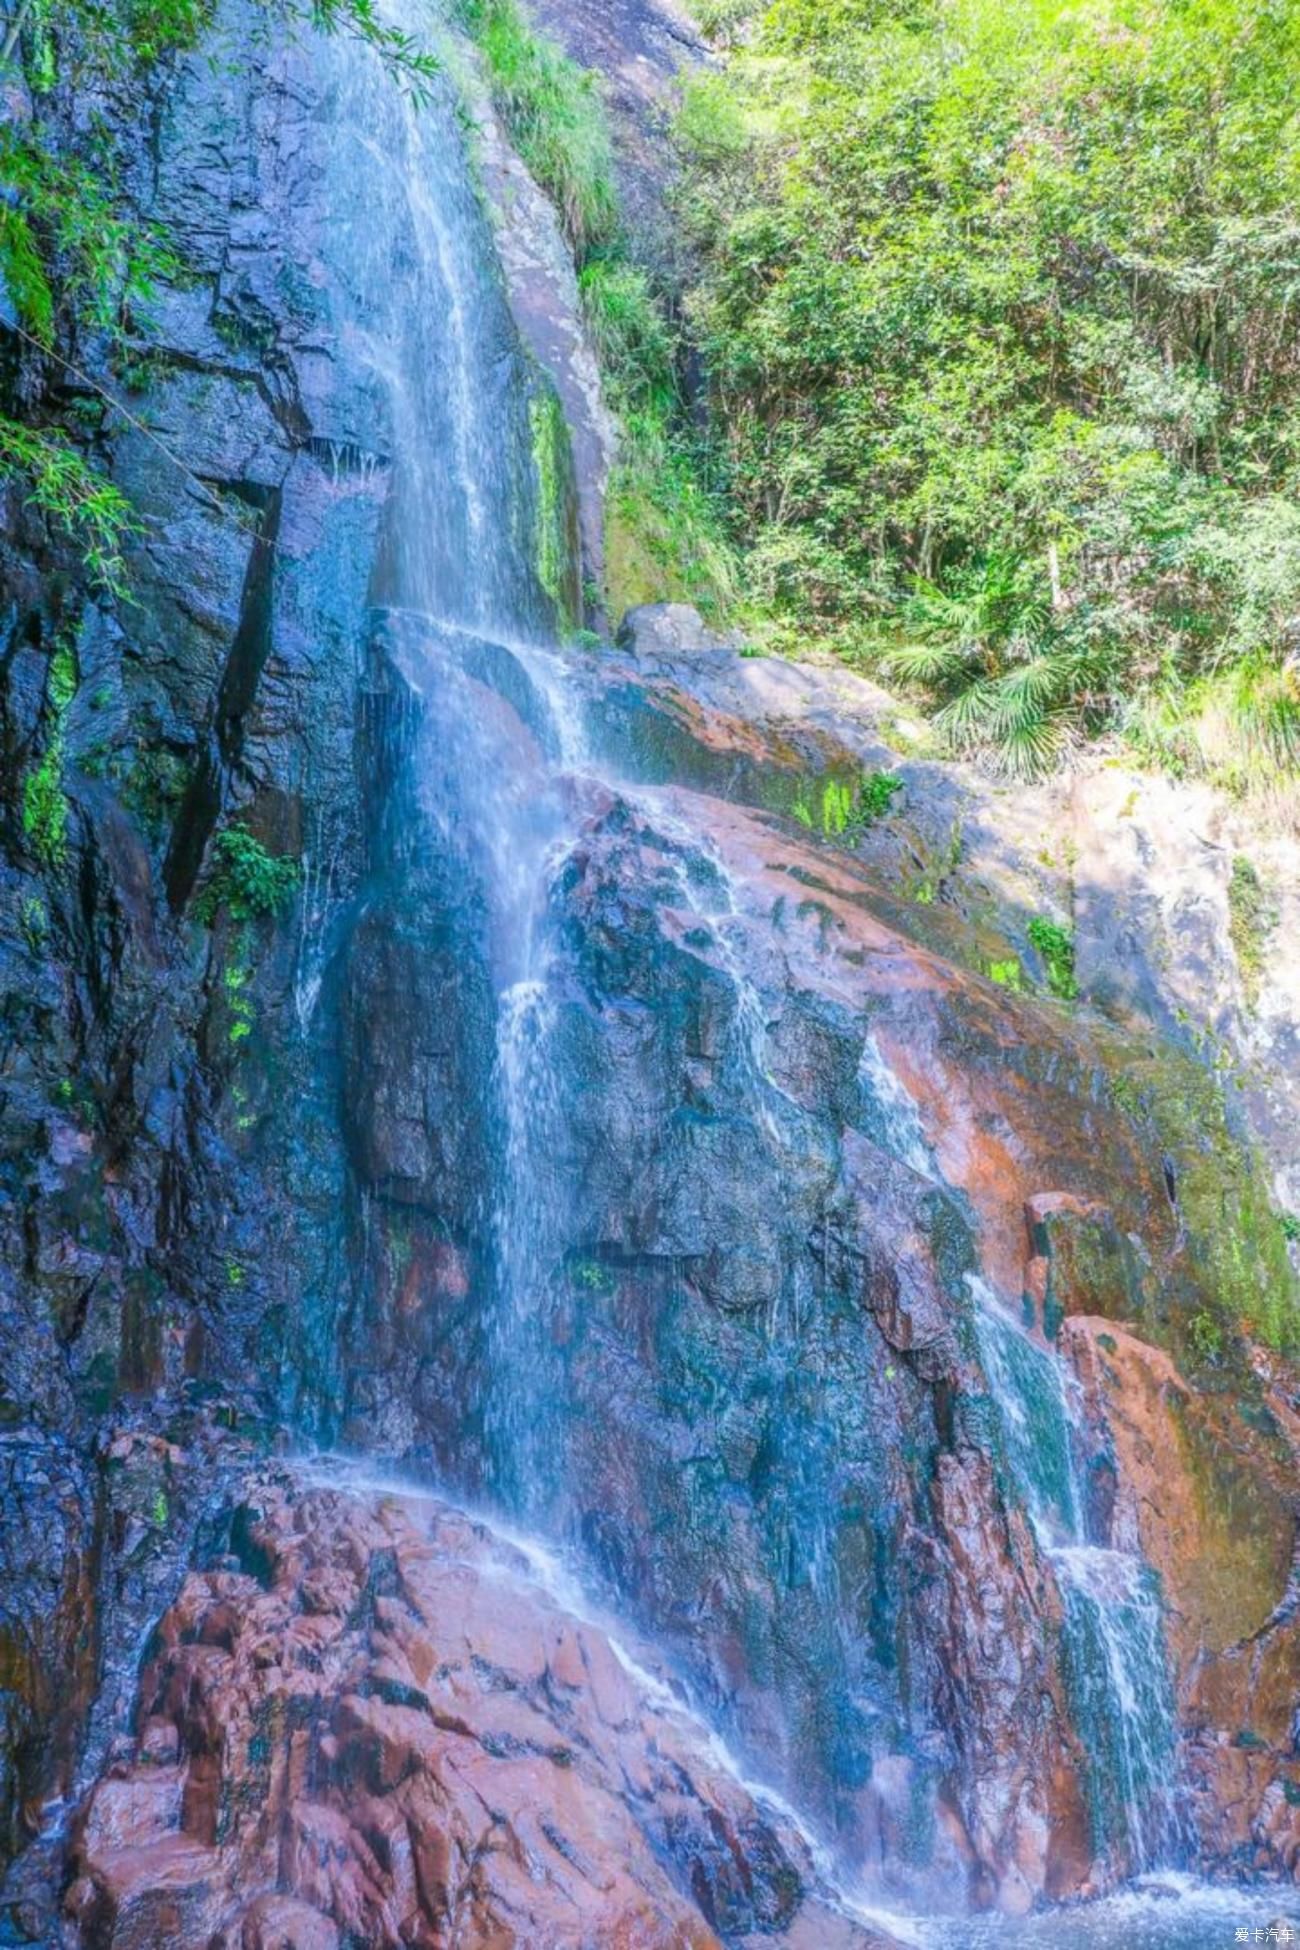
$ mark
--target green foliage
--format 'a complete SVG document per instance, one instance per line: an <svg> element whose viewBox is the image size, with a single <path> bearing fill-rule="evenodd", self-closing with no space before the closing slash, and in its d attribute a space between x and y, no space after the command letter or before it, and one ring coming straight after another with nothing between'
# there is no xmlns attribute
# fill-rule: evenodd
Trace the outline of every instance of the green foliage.
<svg viewBox="0 0 1300 1950"><path fill-rule="evenodd" d="M567 421L555 390L546 382L529 401L532 458L535 483L535 559L538 579L553 605L561 631L570 631L577 622L574 588L574 565L570 515L573 490L571 457Z"/></svg>
<svg viewBox="0 0 1300 1950"><path fill-rule="evenodd" d="M124 496L56 434L30 428L0 413L0 480L17 476L26 482L28 502L76 541L92 579L110 593L122 595L124 587L123 547L140 526Z"/></svg>
<svg viewBox="0 0 1300 1950"><path fill-rule="evenodd" d="M991 962L988 968L989 979L999 986L1018 994L1024 991L1023 973L1018 957Z"/></svg>
<svg viewBox="0 0 1300 1950"><path fill-rule="evenodd" d="M607 255L592 258L580 269L579 287L588 328L600 361L610 401L621 414L646 413L663 417L673 414L678 404L676 372L677 346L647 271L621 258Z"/></svg>
<svg viewBox="0 0 1300 1950"><path fill-rule="evenodd" d="M570 240L580 254L614 235L618 222L609 131L595 76L568 59L553 42L533 31L516 0L459 0L461 22L481 48L491 91L521 158L556 205Z"/></svg>
<svg viewBox="0 0 1300 1950"><path fill-rule="evenodd" d="M1059 0L776 0L740 35L726 67L691 84L678 124L681 220L698 269L686 314L706 365L755 634L779 649L816 640L917 690L953 749L989 755L1014 775L1042 773L1085 737L1119 732L1155 761L1240 781L1300 763L1300 666L1293 633L1300 602L1300 350L1291 322L1300 281L1300 138L1291 83L1300 54L1300 0L1102 0L1082 11Z"/></svg>
<svg viewBox="0 0 1300 1950"><path fill-rule="evenodd" d="M718 495L710 483L697 443L683 416L634 411L621 416L618 460L608 483L606 506L606 552L609 607L617 616L638 604L665 600L691 602L710 622L724 622L733 609L737 586L737 561L724 527Z"/></svg>
<svg viewBox="0 0 1300 1950"><path fill-rule="evenodd" d="M696 0L692 10L704 37L716 47L723 49L733 48L743 42L760 7L761 0Z"/></svg>
<svg viewBox="0 0 1300 1950"><path fill-rule="evenodd" d="M1200 1311L1192 1316L1188 1324L1188 1338L1195 1354L1203 1362L1212 1363L1218 1359L1223 1350L1223 1333L1220 1324L1207 1311Z"/></svg>
<svg viewBox="0 0 1300 1950"><path fill-rule="evenodd" d="M1075 973L1075 945L1073 933L1068 929L1044 917L1035 917L1029 921L1027 931L1029 940L1043 960L1051 993L1063 1000L1074 1000L1079 993Z"/></svg>
<svg viewBox="0 0 1300 1950"><path fill-rule="evenodd" d="M44 752L23 781L22 824L25 841L38 862L49 871L59 868L65 858L68 807L63 785L67 715L77 686L76 656L67 640L59 642L51 656L46 684L48 728Z"/></svg>
<svg viewBox="0 0 1300 1950"><path fill-rule="evenodd" d="M877 770L864 774L858 790L857 805L859 816L864 824L871 824L888 814L896 797L904 790L903 781L894 774Z"/></svg>
<svg viewBox="0 0 1300 1950"><path fill-rule="evenodd" d="M62 76L78 87L126 79L160 60L196 47L216 15L215 0L107 0L34 0L22 13L28 75L42 93ZM268 17L294 29L307 28L328 34L346 33L373 49L397 84L422 98L439 65L412 35L384 20L376 0L257 0Z"/></svg>
<svg viewBox="0 0 1300 1950"><path fill-rule="evenodd" d="M619 456L607 493L609 605L618 614L640 602L668 599L691 601L708 616L718 618L734 595L735 569L715 493L707 484L707 463L678 384L679 341L668 320L664 296L655 290L648 272L612 251L584 264L578 278L587 324L600 359L607 397L620 422Z"/></svg>
<svg viewBox="0 0 1300 1950"><path fill-rule="evenodd" d="M678 377L680 346L665 297L645 269L629 260L621 226L608 121L597 80L531 27L517 0L459 0L459 18L482 52L490 89L518 151L557 208L577 261L582 302L610 402L619 420L619 449L606 494L607 605L616 616L638 603L668 598L693 602L711 617L719 617L733 595L734 565L701 437L681 395Z"/></svg>
<svg viewBox="0 0 1300 1950"><path fill-rule="evenodd" d="M31 122L0 126L0 284L23 334L49 353L67 336L89 328L119 345L148 327L150 304L160 284L174 282L182 268L161 232L141 222L118 189L113 151L93 104L103 91L167 56L196 46L214 14L213 0L15 0L3 38L3 61L21 58L39 108ZM124 499L57 430L40 430L0 413L0 480L15 476L25 481L30 501L70 533L82 550L92 576L109 594L124 594L123 545L137 526ZM374 50L397 83L422 98L438 64L406 31L383 20L375 0L258 0L268 15L290 25L351 34ZM60 80L85 102L76 152L52 145L42 125L39 102Z"/></svg>
<svg viewBox="0 0 1300 1950"><path fill-rule="evenodd" d="M272 855L246 827L236 825L225 828L213 842L214 870L195 908L200 918L209 923L223 907L235 920L246 921L276 916L292 901L300 880L300 870L296 860Z"/></svg>
<svg viewBox="0 0 1300 1950"><path fill-rule="evenodd" d="M102 143L95 143L92 160L54 156L33 130L0 129L0 186L6 197L0 222L0 268L20 318L35 340L48 347L53 341L57 309L96 329L113 332L130 310L146 311L160 281L176 277L180 266L158 232L118 211L111 156Z"/></svg>
<svg viewBox="0 0 1300 1950"><path fill-rule="evenodd" d="M1228 888L1229 932L1248 1002L1252 1007L1257 999L1269 941L1278 923L1278 916L1252 862L1242 854L1233 859Z"/></svg>
<svg viewBox="0 0 1300 1950"><path fill-rule="evenodd" d="M815 803L808 783L801 783L790 810L793 818L810 830L818 828L826 839L854 839L888 812L897 794L903 790L903 782L892 774L875 771L865 773L854 784L834 776L822 781Z"/></svg>

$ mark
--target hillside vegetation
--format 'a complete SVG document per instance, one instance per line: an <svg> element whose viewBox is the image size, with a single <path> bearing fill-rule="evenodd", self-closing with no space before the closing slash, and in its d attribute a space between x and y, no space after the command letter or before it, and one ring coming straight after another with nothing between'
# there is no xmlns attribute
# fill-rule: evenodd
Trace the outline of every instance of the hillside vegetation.
<svg viewBox="0 0 1300 1950"><path fill-rule="evenodd" d="M1082 737L1113 731L1173 768L1209 769L1230 784L1292 768L1300 758L1300 94L1300 6L1293 0L779 0L765 11L730 0L707 0L700 11L726 62L691 86L676 131L686 170L679 207L691 254L687 328L702 358L753 635L785 650L824 646L924 695L950 745L984 750L1013 772L1044 770Z"/></svg>

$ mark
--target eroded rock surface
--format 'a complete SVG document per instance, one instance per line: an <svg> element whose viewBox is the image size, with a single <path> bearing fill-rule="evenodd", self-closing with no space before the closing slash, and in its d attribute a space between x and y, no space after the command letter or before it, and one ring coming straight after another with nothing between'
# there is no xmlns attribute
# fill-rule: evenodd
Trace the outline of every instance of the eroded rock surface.
<svg viewBox="0 0 1300 1950"><path fill-rule="evenodd" d="M1291 1378L1261 1356L1262 1398L1248 1422L1233 1403L1191 1387L1169 1358L1111 1320L1079 1315L1066 1320L1062 1338L1110 1447L1117 1485L1111 1532L1140 1550L1160 1577L1167 1608L1167 1629L1186 1736L1189 1807L1207 1865L1227 1873L1265 1872L1300 1883L1300 1561L1297 1557L1297 1480L1300 1476L1300 1425Z"/></svg>
<svg viewBox="0 0 1300 1950"><path fill-rule="evenodd" d="M163 1942L230 1950L333 1950L347 1942L384 1950L456 1944L539 1950L695 1950L751 1938L780 1945L797 1921L844 1950L870 1950L884 1939L821 1907L806 1846L718 1765L697 1722L602 1629L558 1603L521 1549L436 1499L317 1487L279 1472L248 1484L236 1523L239 1556L192 1574L161 1624L141 1681L136 1724L78 1821L67 1913L74 1941L114 1950L154 1950Z"/></svg>

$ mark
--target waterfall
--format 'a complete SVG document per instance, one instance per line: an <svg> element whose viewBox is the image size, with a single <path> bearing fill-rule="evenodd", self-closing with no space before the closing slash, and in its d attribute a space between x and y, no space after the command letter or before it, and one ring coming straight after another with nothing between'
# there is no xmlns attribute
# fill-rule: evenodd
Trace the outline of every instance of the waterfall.
<svg viewBox="0 0 1300 1950"><path fill-rule="evenodd" d="M486 1486L519 1518L539 1514L542 1475L553 1452L541 1433L548 1407L546 1297L559 1244L558 1097L549 1046L553 1012L548 985L547 886L571 826L558 766L577 761L582 732L547 652L557 621L536 564L545 489L533 457L535 405L547 385L519 348L488 218L467 151L464 108L452 73L460 60L434 6L400 23L447 52L446 71L426 106L407 99L373 61L352 51L332 54L338 128L332 200L352 238L347 330L374 377L377 404L391 424L394 475L375 586L372 645L418 701L414 750L406 757L405 812L389 832L389 858L378 866L398 883L392 899L435 898L464 916L495 1007L495 1054L486 1064L477 1114L486 1128L491 1165L475 1223L483 1245L484 1355L464 1414L484 1427Z"/></svg>
<svg viewBox="0 0 1300 1950"><path fill-rule="evenodd" d="M1083 1463L1088 1441L1077 1384L1055 1353L1031 1340L981 1280L972 1280L979 1353L992 1386L1011 1477L1030 1514L1036 1535L1057 1577L1065 1608L1062 1651L1076 1724L1087 1748L1092 1821L1097 1848L1127 1870L1150 1868L1173 1837L1172 1781L1175 1729L1159 1595L1154 1578L1142 1561L1091 1538Z"/></svg>
<svg viewBox="0 0 1300 1950"><path fill-rule="evenodd" d="M393 470L367 652L403 697L393 814L381 822L374 878L395 912L435 901L456 919L457 981L481 980L490 1005L489 1051L471 1085L487 1161L468 1223L476 1352L453 1371L460 1422L482 1438L448 1492L491 1503L500 1521L555 1538L569 1521L564 1476L570 1427L596 1404L568 1393L556 1293L575 1247L568 1100L583 1085L564 1046L563 975L552 895L591 807L620 788L596 777L580 704L555 641L558 620L537 568L541 480L532 447L539 378L518 344L450 82L426 110L405 101L370 60L334 55L332 203L350 241L346 327L373 375L376 410L390 426ZM1094 1753L1094 1817L1101 1848L1129 1866L1154 1860L1169 1826L1170 1715L1158 1600L1142 1567L1089 1536L1078 1465L1078 1415L1059 1362L1029 1342L985 1294L977 1309L981 1353L998 1402L1010 1472L1065 1596L1065 1660L1079 1722ZM774 1485L763 1519L779 1535L784 1579L809 1633L787 1656L827 1666L814 1714L850 1803L871 1776L870 1740L892 1711L848 1608L836 1542L838 1458L818 1420L820 1374L809 1383L805 1355L865 1331L847 1303L820 1321L807 1265L772 1284L760 1325L764 1342L747 1383L790 1403L781 1453L755 1459ZM772 1078L767 1005L739 949L744 906L718 852L665 795L625 793L628 818L652 820L661 854L681 853L662 874L682 915L693 917L735 1006L724 1030L747 1092L746 1115L773 1155L795 1161L805 1129L799 1102ZM912 1103L868 1032L855 1084L883 1153L935 1193L939 1174ZM936 1774L931 1754L907 1754L897 1800L918 1809ZM883 1461L888 1435L864 1430L854 1465L864 1479ZM779 1706L764 1728L792 1778ZM870 1627L887 1649L892 1627L883 1602ZM866 1561L853 1574L864 1588L878 1579ZM870 1548L888 1549L883 1521Z"/></svg>

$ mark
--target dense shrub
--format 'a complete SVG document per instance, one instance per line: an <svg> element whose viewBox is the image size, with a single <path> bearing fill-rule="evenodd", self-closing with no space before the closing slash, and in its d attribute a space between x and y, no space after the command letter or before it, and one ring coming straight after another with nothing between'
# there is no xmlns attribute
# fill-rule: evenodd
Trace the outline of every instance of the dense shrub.
<svg viewBox="0 0 1300 1950"><path fill-rule="evenodd" d="M1300 759L1300 341L1293 326L1300 281L1300 151L1292 88L1300 57L1299 0L1096 0L1084 9L1049 0L779 0L766 10L730 9L728 66L691 87L677 129L688 172L680 208L697 256L688 315L705 357L758 626L778 648L822 642L924 693L954 745L993 751L1010 770L1039 771L1081 736L1120 727L1168 761L1259 773Z"/></svg>

